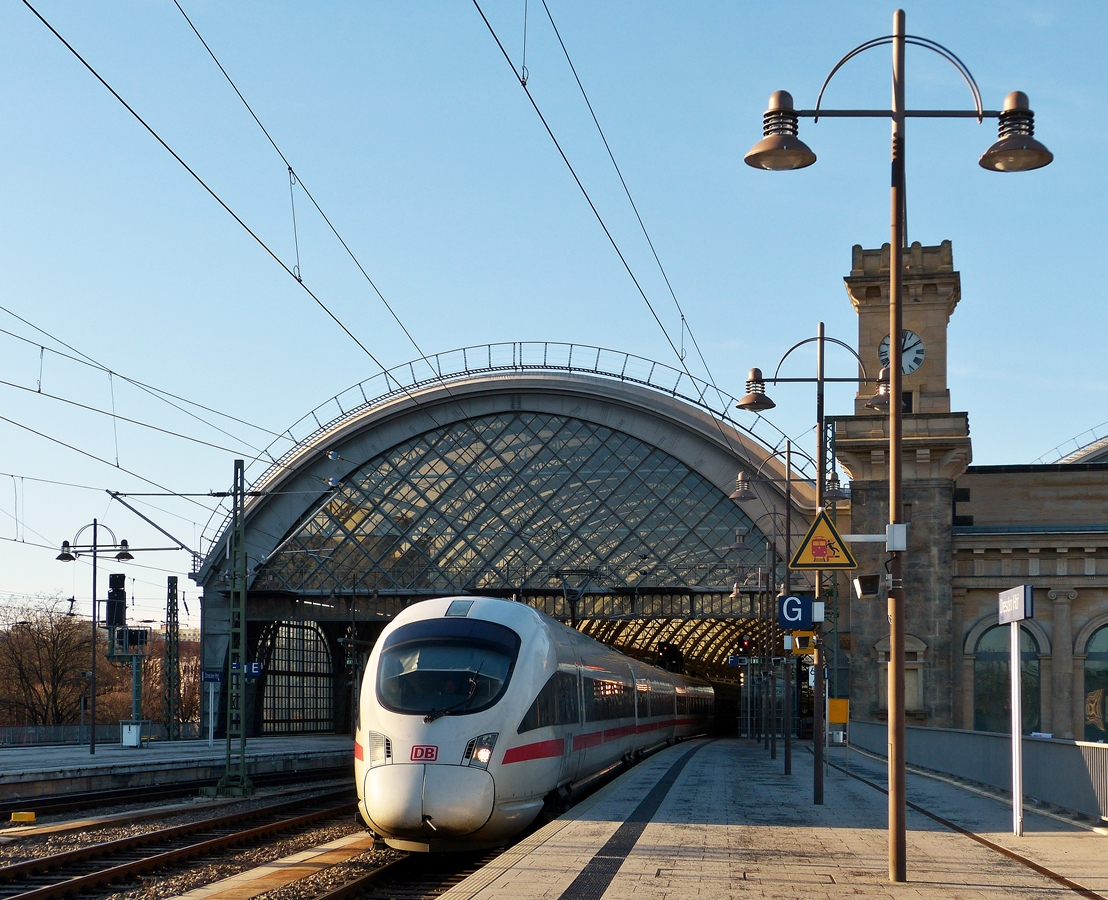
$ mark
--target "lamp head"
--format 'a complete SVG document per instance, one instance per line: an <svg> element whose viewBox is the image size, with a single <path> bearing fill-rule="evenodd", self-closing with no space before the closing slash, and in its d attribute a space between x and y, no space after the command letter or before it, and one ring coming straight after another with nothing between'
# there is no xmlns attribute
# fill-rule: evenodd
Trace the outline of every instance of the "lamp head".
<svg viewBox="0 0 1108 900"><path fill-rule="evenodd" d="M736 482L736 489L729 495L731 499L738 501L744 501L751 500L756 498L756 494L751 490L750 483L747 479L744 471L739 471Z"/></svg>
<svg viewBox="0 0 1108 900"><path fill-rule="evenodd" d="M734 543L724 548L727 550L737 550L744 549L746 545L745 537L747 532L747 528L741 527L736 530Z"/></svg>
<svg viewBox="0 0 1108 900"><path fill-rule="evenodd" d="M888 410L889 406L889 389L890 371L888 367L880 369L878 389L874 396L864 404L867 409L872 409L880 411Z"/></svg>
<svg viewBox="0 0 1108 900"><path fill-rule="evenodd" d="M746 384L747 394L736 403L737 408L752 412L760 412L774 408L777 404L765 394L765 382L760 368L752 368L749 373Z"/></svg>
<svg viewBox="0 0 1108 900"><path fill-rule="evenodd" d="M129 547L127 539L120 540L120 552L116 554L116 559L121 562L125 561L129 561L134 559L133 555L129 552Z"/></svg>
<svg viewBox="0 0 1108 900"><path fill-rule="evenodd" d="M769 98L769 107L763 117L763 139L752 147L744 157L744 162L753 167L773 171L785 171L808 167L816 161L815 153L798 137L798 118L793 106L793 97L786 91L777 91Z"/></svg>
<svg viewBox="0 0 1108 900"><path fill-rule="evenodd" d="M837 471L833 470L824 490L823 495L825 501L830 502L834 502L847 499L847 494L842 488Z"/></svg>
<svg viewBox="0 0 1108 900"><path fill-rule="evenodd" d="M1017 172L1028 171L1046 166L1053 160L1053 154L1041 143L1034 139L1034 113L1030 110L1028 96L1019 90L1007 94L999 119L998 140L980 157L979 164L986 169L999 172Z"/></svg>
<svg viewBox="0 0 1108 900"><path fill-rule="evenodd" d="M60 554L56 557L56 560L66 562L73 562L76 558L71 551L71 546L69 541L63 541Z"/></svg>

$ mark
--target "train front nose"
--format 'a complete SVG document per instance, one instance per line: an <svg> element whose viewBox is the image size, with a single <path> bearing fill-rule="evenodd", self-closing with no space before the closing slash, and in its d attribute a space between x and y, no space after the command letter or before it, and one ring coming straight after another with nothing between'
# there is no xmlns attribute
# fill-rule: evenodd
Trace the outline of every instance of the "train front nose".
<svg viewBox="0 0 1108 900"><path fill-rule="evenodd" d="M412 763L384 765L371 768L367 774L364 793L366 809L375 829L384 836L422 840L464 837L476 831L486 823L492 814L494 803L494 781L488 772L479 768L462 766Z"/></svg>

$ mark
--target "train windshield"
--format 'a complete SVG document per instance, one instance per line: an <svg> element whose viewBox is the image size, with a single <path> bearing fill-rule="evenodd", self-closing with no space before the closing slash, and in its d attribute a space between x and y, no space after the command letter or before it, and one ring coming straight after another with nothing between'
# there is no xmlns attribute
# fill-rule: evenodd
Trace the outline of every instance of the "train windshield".
<svg viewBox="0 0 1108 900"><path fill-rule="evenodd" d="M378 698L385 708L397 712L435 717L473 713L489 708L498 701L506 689L521 645L519 635L504 626L483 620L463 618L444 618L416 622L400 627L386 639L380 658L377 683Z"/></svg>

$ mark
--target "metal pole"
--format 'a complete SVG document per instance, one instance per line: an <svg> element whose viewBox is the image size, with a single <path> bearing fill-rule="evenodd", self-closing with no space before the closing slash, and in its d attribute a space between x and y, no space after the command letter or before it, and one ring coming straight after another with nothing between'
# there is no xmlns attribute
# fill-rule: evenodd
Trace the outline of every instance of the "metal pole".
<svg viewBox="0 0 1108 900"><path fill-rule="evenodd" d="M96 678L97 634L97 578L98 522L95 518L93 522L92 563L92 651L90 685L90 732L89 743L90 755L94 755L96 748L96 697L97 693Z"/></svg>
<svg viewBox="0 0 1108 900"><path fill-rule="evenodd" d="M1011 746L1012 774L1013 833L1017 836L1023 836L1023 814L1022 743L1022 716L1021 679L1022 675L1020 621L1012 621L1010 625L1010 665L1012 742Z"/></svg>
<svg viewBox="0 0 1108 900"><path fill-rule="evenodd" d="M897 9L893 18L893 76L891 162L889 398L889 522L894 525L902 522L902 300L904 232L905 148L904 82L905 72L905 12ZM903 551L892 552L890 567L892 584L888 594L888 608L890 624L890 652L888 698L888 777L889 877L892 882L906 882L905 704Z"/></svg>
<svg viewBox="0 0 1108 900"><path fill-rule="evenodd" d="M786 564L783 576L782 594L787 595L791 592L791 571L788 565L791 559L791 440L786 440L785 453L785 525L784 532L785 560ZM788 711L788 679L786 675L785 685L786 689L785 708L783 720L783 727L786 750L786 774L791 773L791 743L788 733L790 718ZM771 661L776 650L777 628L776 610L774 610L773 623L773 642L771 652ZM776 672L774 668L773 681L774 732L776 735ZM776 747L774 743L771 758L776 759Z"/></svg>
<svg viewBox="0 0 1108 900"><path fill-rule="evenodd" d="M816 668L815 683L813 694L813 741L814 759L813 782L813 801L816 806L824 804L825 718L824 650L822 638L822 622L813 622L814 646L813 662ZM817 330L817 429L818 435L816 493L816 509L821 511L824 503L823 490L826 465L826 450L823 433L824 427L824 322L819 322ZM816 570L815 574L814 601L822 600L822 571Z"/></svg>

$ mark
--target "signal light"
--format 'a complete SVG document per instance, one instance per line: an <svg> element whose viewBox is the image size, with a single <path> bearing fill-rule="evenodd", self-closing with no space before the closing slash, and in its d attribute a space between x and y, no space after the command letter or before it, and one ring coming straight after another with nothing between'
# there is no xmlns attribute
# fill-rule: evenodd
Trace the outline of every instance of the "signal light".
<svg viewBox="0 0 1108 900"><path fill-rule="evenodd" d="M122 627L126 625L126 608L125 573L111 573L109 577L109 588L107 596L106 617L106 626L111 627Z"/></svg>

